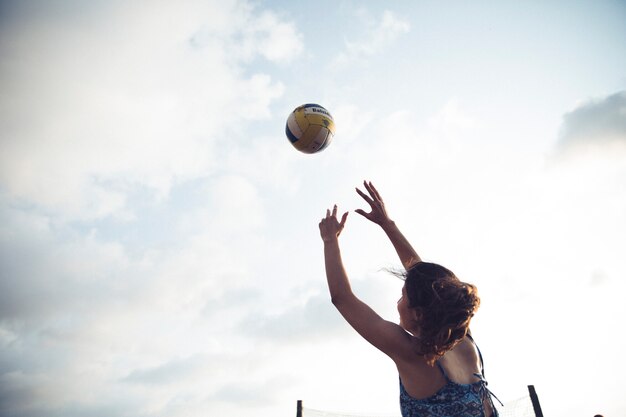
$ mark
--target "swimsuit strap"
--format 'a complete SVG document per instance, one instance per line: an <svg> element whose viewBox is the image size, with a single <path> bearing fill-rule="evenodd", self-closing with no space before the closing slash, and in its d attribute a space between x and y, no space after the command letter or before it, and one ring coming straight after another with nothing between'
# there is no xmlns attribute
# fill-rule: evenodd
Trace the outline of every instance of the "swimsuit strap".
<svg viewBox="0 0 626 417"><path fill-rule="evenodd" d="M485 374L484 369L484 363L482 355L480 350L478 346L470 334L468 332L467 336L469 340L470 340L477 350L479 356L481 368L481 373L484 379Z"/></svg>
<svg viewBox="0 0 626 417"><path fill-rule="evenodd" d="M500 405L504 407L504 405L500 399L488 388L488 383L484 377L484 376L478 373L474 373L473 375L477 377L480 380L481 386L482 395L488 397L493 410L494 409L495 410L491 397L495 398L500 404Z"/></svg>
<svg viewBox="0 0 626 417"><path fill-rule="evenodd" d="M450 380L445 370L441 364L439 360L438 360L435 362L438 367L440 370L445 379L449 382Z"/></svg>
<svg viewBox="0 0 626 417"><path fill-rule="evenodd" d="M488 383L485 378L484 365L483 358L481 352L476 343L470 334L468 332L467 336L476 348L479 356L481 368L481 373L474 373L473 375L480 379L482 388L490 395L488 397L491 404L493 410L495 410L491 397L495 398L503 407L504 405L494 393L487 387Z"/></svg>

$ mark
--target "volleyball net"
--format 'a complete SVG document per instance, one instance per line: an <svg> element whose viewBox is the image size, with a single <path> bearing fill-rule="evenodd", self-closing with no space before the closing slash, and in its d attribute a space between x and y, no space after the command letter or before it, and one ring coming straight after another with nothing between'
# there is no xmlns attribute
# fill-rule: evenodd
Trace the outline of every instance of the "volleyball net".
<svg viewBox="0 0 626 417"><path fill-rule="evenodd" d="M525 396L512 401L505 402L503 407L497 407L499 412L500 417L543 417L543 415L536 391L533 385L528 385L528 395Z"/></svg>
<svg viewBox="0 0 626 417"><path fill-rule="evenodd" d="M538 397L535 389L533 385L528 385L528 395L514 400L505 402L503 406L496 405L500 417L543 417ZM308 408L304 407L300 399L297 403L297 410L296 417L400 417L400 413L371 414L338 412L326 411Z"/></svg>

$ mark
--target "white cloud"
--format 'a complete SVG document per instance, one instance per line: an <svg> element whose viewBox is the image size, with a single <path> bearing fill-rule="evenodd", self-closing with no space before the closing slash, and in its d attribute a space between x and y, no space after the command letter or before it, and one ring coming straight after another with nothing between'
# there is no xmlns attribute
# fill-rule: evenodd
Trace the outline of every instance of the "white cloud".
<svg viewBox="0 0 626 417"><path fill-rule="evenodd" d="M258 314L252 314L242 324L242 330L248 335L257 339L268 341L285 341L293 345L297 343L310 343L314 341L322 341L330 337L335 337L343 331L347 330L338 313L330 302L329 296L326 292L308 298L305 304L293 307L276 315Z"/></svg>
<svg viewBox="0 0 626 417"><path fill-rule="evenodd" d="M232 388L238 382L261 391L263 375L240 376L252 369L251 361L264 362L263 353L250 352L250 348L231 349L242 341L233 331L242 314L243 297L255 304L252 268L269 270L262 231L267 217L256 185L249 178L261 179L266 170L279 178L285 168L271 162L275 154L265 152L266 168L259 167L247 152L238 154L234 145L249 121L270 118L270 104L284 93L283 84L268 75L245 68L257 59L283 64L299 54L303 46L294 26L269 11L258 11L243 2L168 4L124 4L40 10L18 14L2 29L0 74L5 93L0 99L0 259L3 269L0 284L0 395L4 410L18 415L108 415L204 415L239 396ZM188 181L190 191L207 194L173 211L165 197L172 188ZM181 377L174 387L148 388L135 382L171 372ZM145 239L148 227L155 228L163 243L134 245L125 241L135 233ZM111 215L128 222L122 234L107 235ZM219 162L224 171L213 176ZM262 149L261 142L247 149Z"/></svg>
<svg viewBox="0 0 626 417"><path fill-rule="evenodd" d="M164 197L175 183L207 175L214 170L225 133L239 129L247 121L270 117L269 105L284 92L282 84L261 73L243 74L240 68L253 56L262 56L272 61L282 62L300 53L301 43L295 28L268 11L257 12L244 4L233 2L191 2L182 7L164 2L150 7L112 5L84 18L69 12L48 17L27 17L3 31L0 53L3 57L0 72L5 93L0 100L1 127L0 158L0 184L13 196L42 206L70 218L94 219L114 213L126 215L127 195L137 187L146 187L158 197ZM245 57L230 52L243 42L248 50Z"/></svg>
<svg viewBox="0 0 626 417"><path fill-rule="evenodd" d="M232 396L227 388L235 383L250 384L265 373L260 370L252 371L256 365L268 363L266 353L255 349L233 330L244 315L244 299L258 308L254 290L247 290L257 277L250 273L251 265L260 270L263 253L255 241L245 234L238 239L227 239L228 232L207 232L170 246L168 251L148 252L137 259L128 256L125 247L98 241L96 236L63 236L69 229L59 230L41 220L41 226L4 228L0 247L3 269L1 284L0 367L2 394L11 398L2 404L14 413L36 414L52 408L70 416L76 407L84 412L110 412L114 415L124 415L133 410L159 415L175 403L178 391L189 397L188 407L212 408L202 400L212 393L216 402L222 394ZM17 217L3 216L3 224L19 224ZM155 389L143 385L157 384Z"/></svg>
<svg viewBox="0 0 626 417"><path fill-rule="evenodd" d="M289 62L296 58L303 50L303 45L301 40L301 36L297 31L293 23L289 23L282 21L275 15L268 12L264 12L250 25L249 29L259 44L258 48L260 53L268 60L276 62Z"/></svg>
<svg viewBox="0 0 626 417"><path fill-rule="evenodd" d="M411 27L409 23L405 20L396 16L393 12L386 10L381 17L369 30L361 39L355 41L345 40L345 51L341 53L332 61L331 66L343 66L351 62L366 59L381 52L398 39L401 35L409 32Z"/></svg>
<svg viewBox="0 0 626 417"><path fill-rule="evenodd" d="M0 216L3 226L0 230L0 257L3 268L3 278L0 282L0 314L5 318L28 318L34 316L41 318L67 308L83 311L95 307L98 302L93 299L87 300L81 297L81 293L93 293L101 297L112 296L118 283L116 275L130 266L123 249L118 243L98 243L93 235L73 236L62 242L55 240L55 227L45 216L8 209L1 212Z"/></svg>
<svg viewBox="0 0 626 417"><path fill-rule="evenodd" d="M216 179L212 186L212 191L211 196L212 200L210 218L210 225L208 230L213 231L222 231L225 233L232 233L240 231L249 232L264 225L265 219L265 214L261 199L255 186L243 176L226 176Z"/></svg>
<svg viewBox="0 0 626 417"><path fill-rule="evenodd" d="M471 129L477 126L475 119L468 114L466 109L462 106L458 98L452 98L433 116L429 119L429 127L433 133L437 136L437 139L458 140Z"/></svg>
<svg viewBox="0 0 626 417"><path fill-rule="evenodd" d="M605 97L581 101L575 108L564 115L561 130L560 144L561 148L582 147L588 149L595 146L611 146L612 143L626 147L626 91L621 91Z"/></svg>

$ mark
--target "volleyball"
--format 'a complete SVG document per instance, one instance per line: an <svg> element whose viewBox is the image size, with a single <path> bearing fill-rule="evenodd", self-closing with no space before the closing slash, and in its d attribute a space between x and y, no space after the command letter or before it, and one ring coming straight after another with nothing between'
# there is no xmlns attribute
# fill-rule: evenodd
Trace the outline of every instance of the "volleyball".
<svg viewBox="0 0 626 417"><path fill-rule="evenodd" d="M287 137L293 146L299 151L309 154L320 152L330 144L333 138L335 131L335 125L332 115L323 107L317 104L304 104L294 109L290 114L287 120L286 127L286 133Z"/></svg>

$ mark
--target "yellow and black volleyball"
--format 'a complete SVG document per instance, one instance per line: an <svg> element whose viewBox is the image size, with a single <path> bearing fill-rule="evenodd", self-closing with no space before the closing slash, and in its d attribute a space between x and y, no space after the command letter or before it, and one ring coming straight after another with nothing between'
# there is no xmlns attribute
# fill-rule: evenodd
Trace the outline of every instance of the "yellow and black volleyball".
<svg viewBox="0 0 626 417"><path fill-rule="evenodd" d="M289 115L286 125L286 133L287 137L293 146L301 152L309 154L319 152L326 148L332 141L335 131L335 125L332 115L323 107L317 104L304 104L299 106Z"/></svg>

